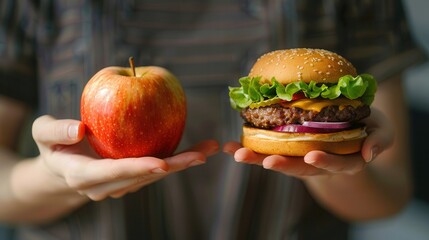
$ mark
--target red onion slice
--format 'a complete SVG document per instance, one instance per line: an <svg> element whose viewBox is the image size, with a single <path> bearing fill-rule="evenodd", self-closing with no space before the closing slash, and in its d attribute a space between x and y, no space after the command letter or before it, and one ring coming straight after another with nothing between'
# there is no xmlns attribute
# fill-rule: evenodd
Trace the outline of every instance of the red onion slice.
<svg viewBox="0 0 429 240"><path fill-rule="evenodd" d="M272 130L281 132L300 133L327 133L340 131L339 129L319 128L311 127L298 124L286 124L288 125L284 125L273 128Z"/></svg>
<svg viewBox="0 0 429 240"><path fill-rule="evenodd" d="M345 129L351 127L351 123L349 122L320 122L308 121L304 121L302 125L305 126L314 128L331 129Z"/></svg>

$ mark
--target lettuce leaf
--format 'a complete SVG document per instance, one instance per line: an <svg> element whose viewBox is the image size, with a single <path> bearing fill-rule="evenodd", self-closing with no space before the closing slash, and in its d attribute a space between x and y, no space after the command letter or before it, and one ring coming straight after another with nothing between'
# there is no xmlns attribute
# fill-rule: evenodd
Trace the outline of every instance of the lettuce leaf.
<svg viewBox="0 0 429 240"><path fill-rule="evenodd" d="M238 110L248 107L250 104L265 101L274 98L279 98L283 100L290 101L295 93L302 92L309 98L316 98L335 99L341 96L351 99L356 99L360 98L363 103L369 105L373 102L377 88L377 84L372 75L367 74L363 74L355 77L348 75L341 77L336 84L319 84L314 81L312 81L308 84L302 81L290 83L285 86L280 83L274 78L271 79L271 84L267 83L260 84L260 77L243 77L239 79L240 87L229 87L229 93L231 105L233 108Z"/></svg>

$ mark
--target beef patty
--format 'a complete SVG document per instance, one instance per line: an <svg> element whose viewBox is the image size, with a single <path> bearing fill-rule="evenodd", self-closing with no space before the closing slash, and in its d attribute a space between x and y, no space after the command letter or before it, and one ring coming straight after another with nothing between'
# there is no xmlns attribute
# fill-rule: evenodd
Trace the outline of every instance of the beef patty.
<svg viewBox="0 0 429 240"><path fill-rule="evenodd" d="M251 109L252 108L246 108L241 111L241 117L249 124L255 127L267 129L271 129L278 126L289 124L303 123L305 121L332 122L353 122L358 121L367 117L370 115L370 107L367 105L360 106L356 108L348 105L340 110L339 106L334 106L332 105L324 108L319 112L311 110L305 110L296 107L286 108L278 104L268 106Z"/></svg>

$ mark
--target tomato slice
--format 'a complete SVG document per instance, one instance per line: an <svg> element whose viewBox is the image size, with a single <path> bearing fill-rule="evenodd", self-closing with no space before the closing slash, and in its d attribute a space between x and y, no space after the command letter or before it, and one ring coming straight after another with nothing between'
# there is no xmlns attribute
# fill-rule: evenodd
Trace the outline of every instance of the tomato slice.
<svg viewBox="0 0 429 240"><path fill-rule="evenodd" d="M294 94L293 95L291 101L302 99L307 97L305 95L301 90L300 92L298 92Z"/></svg>

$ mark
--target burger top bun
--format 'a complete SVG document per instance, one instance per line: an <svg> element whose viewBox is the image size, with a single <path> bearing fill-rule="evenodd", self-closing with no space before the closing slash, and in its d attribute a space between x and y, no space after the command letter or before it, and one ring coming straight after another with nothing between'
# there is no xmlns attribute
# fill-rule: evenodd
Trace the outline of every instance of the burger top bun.
<svg viewBox="0 0 429 240"><path fill-rule="evenodd" d="M294 49L280 50L270 52L261 56L256 62L252 68L249 74L250 77L261 77L261 83L267 82L270 83L273 76L279 83L286 84L301 80L307 83L313 80L322 83L336 83L341 76L348 75L357 76L356 70L350 62L338 54L325 50L319 49L298 48Z"/></svg>

